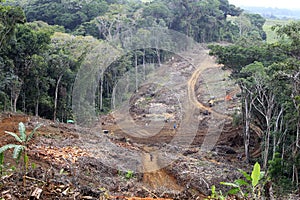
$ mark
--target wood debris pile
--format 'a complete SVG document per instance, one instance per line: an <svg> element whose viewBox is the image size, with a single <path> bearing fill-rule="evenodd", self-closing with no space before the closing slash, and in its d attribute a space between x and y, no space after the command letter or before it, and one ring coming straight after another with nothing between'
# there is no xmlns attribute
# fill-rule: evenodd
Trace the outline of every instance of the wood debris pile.
<svg viewBox="0 0 300 200"><path fill-rule="evenodd" d="M132 144L125 142L127 143L122 142L119 142L115 144L118 145L120 147L128 149L133 150L139 151L140 149L139 148L132 145Z"/></svg>
<svg viewBox="0 0 300 200"><path fill-rule="evenodd" d="M89 153L86 151L78 147L74 147L68 146L60 148L59 147L49 146L37 146L32 149L34 149L33 151L36 156L55 164L62 165L66 164L66 162L71 162L73 165L78 159L79 158L85 156L89 156Z"/></svg>
<svg viewBox="0 0 300 200"><path fill-rule="evenodd" d="M51 175L49 176L49 180L45 181L41 179L37 179L32 177L26 176L26 186L24 183L18 181L16 185L16 180L23 181L17 177L21 174L15 173L10 174L10 175L0 178L0 199L10 200L19 199L28 199L32 200L47 199L59 199L63 200L76 199L88 199L95 200L93 199L107 200L109 196L107 195L106 191L98 191L97 194L93 193L89 191L84 191L77 187L71 184L66 184L58 183L59 177ZM41 169L41 168L37 168L33 174L45 173ZM92 196L85 195L89 192Z"/></svg>

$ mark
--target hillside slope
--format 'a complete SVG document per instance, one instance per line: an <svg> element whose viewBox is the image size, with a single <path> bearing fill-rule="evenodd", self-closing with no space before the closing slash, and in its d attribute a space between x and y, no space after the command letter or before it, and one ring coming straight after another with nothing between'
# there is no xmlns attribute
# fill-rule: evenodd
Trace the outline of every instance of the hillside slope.
<svg viewBox="0 0 300 200"><path fill-rule="evenodd" d="M229 72L223 71L204 50L192 50L184 55L176 57L160 67L157 72L169 76L164 82L168 87L162 87L152 83L148 83L140 87L138 92L130 98L130 121L126 118L122 118L115 113L101 117L101 124L93 128L83 128L70 124L56 123L31 116L4 114L1 117L0 129L1 145L13 142L13 138L4 134L4 130L17 132L17 123L23 121L30 130L38 123L44 124L30 146L30 162L36 166L28 168L26 187L13 187L13 180L20 174L8 172L13 163L9 151L5 155L7 163L4 172L10 176L4 176L1 180L2 185L0 189L3 198L10 197L20 199L28 198L32 193L34 188L41 188L41 199L52 199L56 198L65 199L75 198L86 199L96 199L100 197L104 199L126 199L130 196L171 198L176 199L200 199L210 194L210 187L214 185L223 190L227 190L218 183L224 181L231 181L239 177L238 168L248 168L241 162L237 162L237 155L241 153L241 128L232 126L231 115L239 106L238 99L235 98L236 86L226 80ZM209 107L207 100L213 95L216 101L214 107ZM232 100L226 102L225 97L229 93L233 96ZM129 131L141 133L141 137L134 137ZM109 134L102 134L103 129L108 130Z"/></svg>

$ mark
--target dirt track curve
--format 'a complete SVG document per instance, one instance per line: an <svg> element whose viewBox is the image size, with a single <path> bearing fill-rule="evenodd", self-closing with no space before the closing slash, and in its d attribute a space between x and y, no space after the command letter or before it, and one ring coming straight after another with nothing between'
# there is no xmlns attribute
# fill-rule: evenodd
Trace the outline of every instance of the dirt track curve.
<svg viewBox="0 0 300 200"><path fill-rule="evenodd" d="M200 65L195 71L188 82L188 97L190 101L191 102L198 108L202 111L208 110L206 111L208 111L216 117L222 119L228 119L232 120L232 118L230 116L216 112L215 110L210 107L206 106L202 103L198 101L195 92L195 87L198 80L202 72L209 67L209 68L218 67L212 58L208 57L203 60Z"/></svg>
<svg viewBox="0 0 300 200"><path fill-rule="evenodd" d="M210 107L209 107L198 101L195 88L201 74L205 70L209 68L217 68L218 66L213 59L208 55L207 51L201 48L192 52L185 52L183 57L188 61L184 64L188 65L192 64L195 69L191 76L188 80L187 84L187 88L188 102L191 104L187 106L187 109L199 109L201 113L206 110L210 112L214 119L210 121L212 121L209 126L216 127L215 130L209 130L212 132L211 136L207 136L205 141L208 145L203 148L207 149L211 149L214 145L218 139L220 132L220 125L224 123L226 119L227 120L233 120L228 115L219 113ZM143 176L143 181L150 186L155 189L162 187L177 191L183 191L183 187L177 184L176 179L170 175L165 172L165 170L160 168L158 157L155 150L149 146L145 146L144 149L145 153L143 155L143 165L145 172ZM185 117L187 123L194 118L190 112L186 112L187 114Z"/></svg>

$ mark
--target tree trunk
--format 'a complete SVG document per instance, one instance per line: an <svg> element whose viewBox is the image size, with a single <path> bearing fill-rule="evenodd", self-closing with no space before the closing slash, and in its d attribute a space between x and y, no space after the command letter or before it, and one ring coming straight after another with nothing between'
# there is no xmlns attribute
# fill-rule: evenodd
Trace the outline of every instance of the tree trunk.
<svg viewBox="0 0 300 200"><path fill-rule="evenodd" d="M23 82L22 81L18 76L14 76L15 80L13 80L11 88L11 102L12 110L13 112L17 112L17 103L21 90Z"/></svg>
<svg viewBox="0 0 300 200"><path fill-rule="evenodd" d="M15 88L13 94L13 112L17 112L17 103L20 95L21 89L21 85L19 88Z"/></svg>
<svg viewBox="0 0 300 200"><path fill-rule="evenodd" d="M54 107L53 120L56 121L57 109L58 92L59 85L61 80L63 76L63 74L61 74L58 79L57 82L55 90L55 96L54 103Z"/></svg>
<svg viewBox="0 0 300 200"><path fill-rule="evenodd" d="M273 117L278 105L277 106L275 100L275 96L272 92L268 93L264 89L261 84L257 84L256 87L257 93L258 95L256 99L259 104L261 108L257 106L254 102L253 105L258 112L265 118L266 127L266 131L264 137L264 151L262 155L263 161L263 166L262 168L266 170L267 168L269 153L270 145L271 129L273 125L272 122Z"/></svg>
<svg viewBox="0 0 300 200"><path fill-rule="evenodd" d="M160 50L156 48L157 59L158 61L158 65L160 68L161 64L160 51Z"/></svg>
<svg viewBox="0 0 300 200"><path fill-rule="evenodd" d="M112 102L111 103L112 109L115 109L116 108L115 103L115 102L116 88L116 86L113 90L112 97Z"/></svg>
<svg viewBox="0 0 300 200"><path fill-rule="evenodd" d="M100 112L104 111L103 110L103 75L101 75L100 84L100 95L99 93L100 99Z"/></svg>
<svg viewBox="0 0 300 200"><path fill-rule="evenodd" d="M281 109L277 117L275 126L273 136L273 160L275 157L277 146L280 144L277 144L281 141L280 140L279 138L277 143L277 135L276 135L279 130L280 124L281 115L282 115L284 110L282 106Z"/></svg>
<svg viewBox="0 0 300 200"><path fill-rule="evenodd" d="M13 91L11 91L10 100L10 109L12 113L14 109L13 108Z"/></svg>
<svg viewBox="0 0 300 200"><path fill-rule="evenodd" d="M269 149L270 145L270 141L271 127L270 120L267 116L266 118L266 122L267 128L266 132L265 145L263 156L263 169L266 169L267 167L268 161Z"/></svg>
<svg viewBox="0 0 300 200"><path fill-rule="evenodd" d="M298 170L296 165L294 163L293 165L293 183L296 183L297 187L299 185Z"/></svg>
<svg viewBox="0 0 300 200"><path fill-rule="evenodd" d="M39 97L36 101L35 110L35 116L39 116L38 112L39 114Z"/></svg>
<svg viewBox="0 0 300 200"><path fill-rule="evenodd" d="M299 182L298 169L296 164L294 162L293 167L293 184L294 182L297 186L297 187L299 186ZM298 154L298 148L299 147L295 146L292 154L293 156L293 160L295 161Z"/></svg>
<svg viewBox="0 0 300 200"><path fill-rule="evenodd" d="M138 91L138 60L136 50L135 52L135 80L136 94Z"/></svg>
<svg viewBox="0 0 300 200"><path fill-rule="evenodd" d="M244 142L245 152L246 162L248 163L250 160L250 133L251 117L252 107L253 101L251 92L245 87L247 86L240 85L240 87L243 94L244 92L244 118L245 122L244 133Z"/></svg>
<svg viewBox="0 0 300 200"><path fill-rule="evenodd" d="M297 125L296 128L297 126L296 130L297 128L296 133L296 138L297 142L296 140L296 145L299 149L300 148L299 141L300 127L300 120L298 119Z"/></svg>
<svg viewBox="0 0 300 200"><path fill-rule="evenodd" d="M145 57L146 53L144 48L143 50L143 80L146 80L146 68L145 61Z"/></svg>
<svg viewBox="0 0 300 200"><path fill-rule="evenodd" d="M285 153L285 143L283 142L282 152L281 157L281 164L283 167L284 162L283 164Z"/></svg>
<svg viewBox="0 0 300 200"><path fill-rule="evenodd" d="M38 115L39 111L39 101L40 95L39 84L39 80L37 79L36 81L37 95L35 109L35 116L38 116L39 114Z"/></svg>
<svg viewBox="0 0 300 200"><path fill-rule="evenodd" d="M245 127L244 140L245 152L246 162L248 163L250 160L250 153L249 149L250 143L250 129L251 113L251 104L250 106L247 98L246 96L245 98Z"/></svg>
<svg viewBox="0 0 300 200"><path fill-rule="evenodd" d="M26 113L26 99L25 90L22 94L23 104L23 113Z"/></svg>
<svg viewBox="0 0 300 200"><path fill-rule="evenodd" d="M17 103L19 95L19 93L18 93L14 95L13 104L13 112L17 112Z"/></svg>

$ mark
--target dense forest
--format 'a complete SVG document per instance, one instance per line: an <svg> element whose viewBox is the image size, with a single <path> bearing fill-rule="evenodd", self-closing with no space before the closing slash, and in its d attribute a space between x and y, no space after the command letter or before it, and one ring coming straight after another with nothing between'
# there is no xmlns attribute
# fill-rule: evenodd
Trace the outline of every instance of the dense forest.
<svg viewBox="0 0 300 200"><path fill-rule="evenodd" d="M210 46L211 50L210 54L216 56L219 63L224 64L224 67L232 70L232 78L235 79L242 92L243 106L242 119L243 117L245 153L250 161L249 147L251 135L251 123L257 124L263 131L261 136L262 162L265 169L268 167L268 172L272 180L283 187L281 192L288 191L299 186L299 168L300 160L299 153L300 115L300 49L300 22L294 22L287 25L278 25L273 27L279 38L277 42L268 44L264 42L253 42L245 40L243 43L236 43L227 47L217 46Z"/></svg>
<svg viewBox="0 0 300 200"><path fill-rule="evenodd" d="M264 19L258 15L245 14L238 8L229 4L227 0L216 0L187 2L179 1L152 1L148 3L137 1L49 1L42 0L28 1L17 1L12 0L1 3L1 48L0 53L1 69L1 95L0 110L20 111L52 119L58 116L62 121L72 117L71 108L71 89L77 72L86 53L103 40L110 40L122 32L133 29L142 30L146 27L163 27L181 32L200 42L236 41L243 37L254 37L260 40L265 39L265 34L262 29ZM160 56L153 49L139 50L140 53L130 53L114 64L109 69L114 70L114 74L108 71L101 82L104 89L101 95L101 103L97 104L98 111L108 111L110 107L110 99L114 83L120 73L128 70L134 66L135 54L139 65L143 62L154 63L162 62L168 54L162 51Z"/></svg>
<svg viewBox="0 0 300 200"><path fill-rule="evenodd" d="M249 151L250 139L252 137L251 124L257 125L263 131L260 136L263 168L268 169L268 174L277 185L282 186L280 191L290 191L298 188L299 184L300 156L299 152L300 122L300 23L296 22L286 25L273 27L279 38L275 43L266 43L266 35L262 28L265 22L264 18L257 14L249 14L225 0L196 0L192 1L172 0L155 0L147 2L136 0L101 0L89 1L71 0L67 1L57 0L8 0L1 1L0 8L0 111L21 112L46 118L63 121L73 118L72 109L72 89L76 75L88 51L104 40L111 40L122 32L136 30L144 30L148 27L160 27L175 30L187 35L199 43L221 43L226 45L210 45L210 54L216 57L218 62L228 69L232 70L232 77L240 87L243 105L240 123L244 126L244 134L245 152L248 162L252 161ZM159 65L171 56L169 52L159 51L155 49L141 49L129 53L111 65L105 72L99 84L96 107L97 113L108 112L111 108L111 98L114 86L119 76L133 68L138 64L151 63Z"/></svg>

